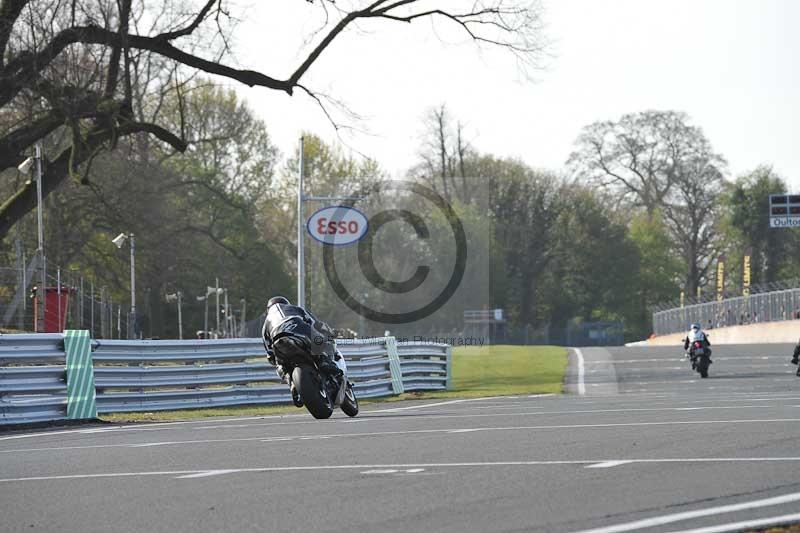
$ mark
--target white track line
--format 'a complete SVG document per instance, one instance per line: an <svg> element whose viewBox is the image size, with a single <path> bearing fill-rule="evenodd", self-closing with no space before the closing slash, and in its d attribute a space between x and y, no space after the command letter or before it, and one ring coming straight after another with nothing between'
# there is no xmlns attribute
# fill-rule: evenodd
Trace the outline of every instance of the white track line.
<svg viewBox="0 0 800 533"><path fill-rule="evenodd" d="M1 450L0 453L33 452L113 448L143 448L157 446L224 443L239 442L266 442L357 437L405 436L412 435L439 434L455 434L479 432L488 432L564 429L594 429L683 425L728 425L758 423L777 423L800 422L800 418L783 418L779 419L708 420L612 423L557 425L515 426L494 427L445 428L418 430L402 430L378 432L367 432L312 435L300 435L273 437L254 437L186 440L180 441L159 441L143 443L108 444Z"/></svg>
<svg viewBox="0 0 800 533"><path fill-rule="evenodd" d="M776 526L795 523L800 521L800 513L784 515L725 524L719 525L672 532L673 533L720 533L735 532L752 529L750 528Z"/></svg>
<svg viewBox="0 0 800 533"><path fill-rule="evenodd" d="M763 405L734 405L727 406L662 407L642 408L593 409L554 411L530 411L506 413L471 413L462 415L450 414L443 415L425 414L415 417L415 420L455 418L507 417L522 416L568 415L606 413L677 411L756 409L761 409L787 407L799 407L794 405L785 406ZM192 430L235 429L271 426L321 424L314 420L301 420L290 422L258 422L259 418L248 424L228 424L197 426ZM80 433L94 434L101 433L115 433L129 431L134 431L146 428L126 428L122 427L91 431L80 430ZM344 419L337 419L338 422L346 423L375 421L383 418L393 421L392 417L379 417ZM479 407L475 409L499 409L512 408L514 405L501 404L501 405ZM775 401L783 398L757 398L749 401ZM62 432L42 433L36 435L57 435ZM16 450L0 450L0 453L8 453ZM135 446L133 443L118 446ZM747 399L731 400L732 401L748 401ZM800 400L799 398L790 398L790 400ZM373 414L381 411L369 411ZM582 402L581 405L592 402ZM164 430L171 428L158 428Z"/></svg>
<svg viewBox="0 0 800 533"><path fill-rule="evenodd" d="M208 471L191 474L178 476L176 479L189 479L207 477L225 474L231 473L237 471L230 469L222 469L218 470L208 470Z"/></svg>
<svg viewBox="0 0 800 533"><path fill-rule="evenodd" d="M613 461L608 461L589 465L585 468L610 468L622 465L629 464L632 462L629 460L615 460Z"/></svg>
<svg viewBox="0 0 800 533"><path fill-rule="evenodd" d="M578 359L578 395L582 396L586 394L585 377L585 363L584 358L582 352L579 348L574 348L574 350Z"/></svg>
<svg viewBox="0 0 800 533"><path fill-rule="evenodd" d="M229 422L268 420L303 419L308 419L309 415L304 412L295 414L266 415L217 419L211 418L169 422L146 423L129 425L116 425L109 427L51 431L44 430L40 432L0 436L0 441L13 440L40 437L46 437L69 434L86 434L131 431L153 431L170 429L174 426L197 425L203 425L207 428L218 426L208 426L208 424L224 425ZM486 397L463 399L398 408L378 409L360 412L363 416L412 409L416 409L454 403L495 400L509 398L500 396L490 396ZM308 424L319 423L314 420L299 420L292 422L282 422L286 424ZM531 398L556 396L555 393L527 396ZM350 421L350 419L334 419L338 421Z"/></svg>
<svg viewBox="0 0 800 533"><path fill-rule="evenodd" d="M578 533L618 533L659 526L676 522L698 518L771 506L800 501L800 493L791 493L786 495L753 501L708 508L659 516L605 527L583 530Z"/></svg>
<svg viewBox="0 0 800 533"><path fill-rule="evenodd" d="M205 439L116 444L92 444L84 446L56 446L44 448L30 448L10 450L0 450L0 453L33 452L113 448L144 448L158 446L197 444L214 444L236 442L263 442L358 437L377 437L407 435L474 433L486 431L518 431L560 429L597 429L654 426L669 426L723 424L756 424L800 422L800 418L769 418L767 419L720 420L676 420L657 422L614 422L603 424L561 424L555 425L455 428L421 429L348 433L336 433L321 435L292 435L276 437L248 437L221 439Z"/></svg>
<svg viewBox="0 0 800 533"><path fill-rule="evenodd" d="M467 402L484 401L502 399L506 399L503 397L483 397L481 398L460 399L441 402L409 406L405 407L393 408L370 411L371 414L393 412L411 410L439 406L455 404Z"/></svg>
<svg viewBox="0 0 800 533"><path fill-rule="evenodd" d="M428 463L327 465L228 468L230 469L128 472L77 474L22 477L0 479L0 483L17 482L148 476L179 476L183 478L194 478L239 473L286 472L387 469L474 468L485 467L489 468L531 466L585 465L609 463L613 461L593 459L591 460L559 460L480 462ZM665 516L593 530L589 530L580 533L610 533L664 524L696 517L780 504L800 500L800 492L770 499ZM626 462L633 464L668 463L753 462L799 462L800 457L770 458L690 458L668 459L633 459ZM648 525L631 526L631 524L647 523Z"/></svg>

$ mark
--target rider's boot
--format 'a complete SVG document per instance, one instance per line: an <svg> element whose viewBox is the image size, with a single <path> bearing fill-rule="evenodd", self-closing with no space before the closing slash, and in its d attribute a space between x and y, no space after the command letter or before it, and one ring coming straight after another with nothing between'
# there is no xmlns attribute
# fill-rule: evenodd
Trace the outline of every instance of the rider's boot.
<svg viewBox="0 0 800 533"><path fill-rule="evenodd" d="M333 375L338 377L342 375L342 371L329 355L324 353L319 356L319 369L322 373Z"/></svg>
<svg viewBox="0 0 800 533"><path fill-rule="evenodd" d="M337 352L334 344L327 343L324 347L321 354L318 357L318 364L320 372L338 377L342 375L343 373L340 367L336 364L335 360L337 360L341 357Z"/></svg>
<svg viewBox="0 0 800 533"><path fill-rule="evenodd" d="M281 380L281 383L286 384L288 384L288 375L282 366L283 365L277 365L276 368L276 373Z"/></svg>

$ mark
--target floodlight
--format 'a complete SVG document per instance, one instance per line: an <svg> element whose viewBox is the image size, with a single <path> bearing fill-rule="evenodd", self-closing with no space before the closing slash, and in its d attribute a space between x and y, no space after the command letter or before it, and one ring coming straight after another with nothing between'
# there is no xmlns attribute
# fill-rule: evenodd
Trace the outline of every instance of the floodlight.
<svg viewBox="0 0 800 533"><path fill-rule="evenodd" d="M111 241L118 247L116 248L121 248L125 241L127 237L126 233L121 233Z"/></svg>
<svg viewBox="0 0 800 533"><path fill-rule="evenodd" d="M32 157L28 157L28 158L19 165L18 165L17 169L22 173L28 173L30 170L34 162L34 158Z"/></svg>

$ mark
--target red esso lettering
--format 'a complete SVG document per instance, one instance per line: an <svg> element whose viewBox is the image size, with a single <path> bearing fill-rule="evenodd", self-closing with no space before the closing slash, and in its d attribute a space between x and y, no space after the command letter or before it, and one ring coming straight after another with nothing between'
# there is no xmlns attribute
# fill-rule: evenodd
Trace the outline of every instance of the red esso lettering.
<svg viewBox="0 0 800 533"><path fill-rule="evenodd" d="M358 234L360 227L358 221L353 220L349 221L339 220L341 221L329 220L324 217L320 217L317 221L317 233L320 235L331 235Z"/></svg>

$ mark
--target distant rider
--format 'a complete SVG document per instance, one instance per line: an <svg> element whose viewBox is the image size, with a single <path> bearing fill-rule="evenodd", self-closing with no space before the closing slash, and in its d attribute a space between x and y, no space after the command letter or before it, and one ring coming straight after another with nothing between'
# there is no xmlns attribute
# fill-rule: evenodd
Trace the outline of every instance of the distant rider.
<svg viewBox="0 0 800 533"><path fill-rule="evenodd" d="M791 360L792 365L793 364L798 365L798 361L800 356L800 340L799 340L797 345L794 349L793 356ZM800 372L800 369L797 371Z"/></svg>
<svg viewBox="0 0 800 533"><path fill-rule="evenodd" d="M315 345L320 347L317 364L321 372L334 375L341 375L342 371L333 359L341 357L335 349L335 345L331 342L334 334L331 328L302 307L291 305L288 299L281 296L277 296L270 299L267 306L266 317L262 330L262 338L271 364L275 365L279 377L285 381L285 371L277 362L274 343L283 336L296 335L301 335L305 337L310 346Z"/></svg>
<svg viewBox="0 0 800 533"><path fill-rule="evenodd" d="M689 332L684 339L684 349L687 353L687 357L693 358L691 355L690 348L696 341L700 341L705 349L708 351L709 363L711 362L710 357L711 355L710 342L707 335L702 330L700 324L696 323L693 323Z"/></svg>

